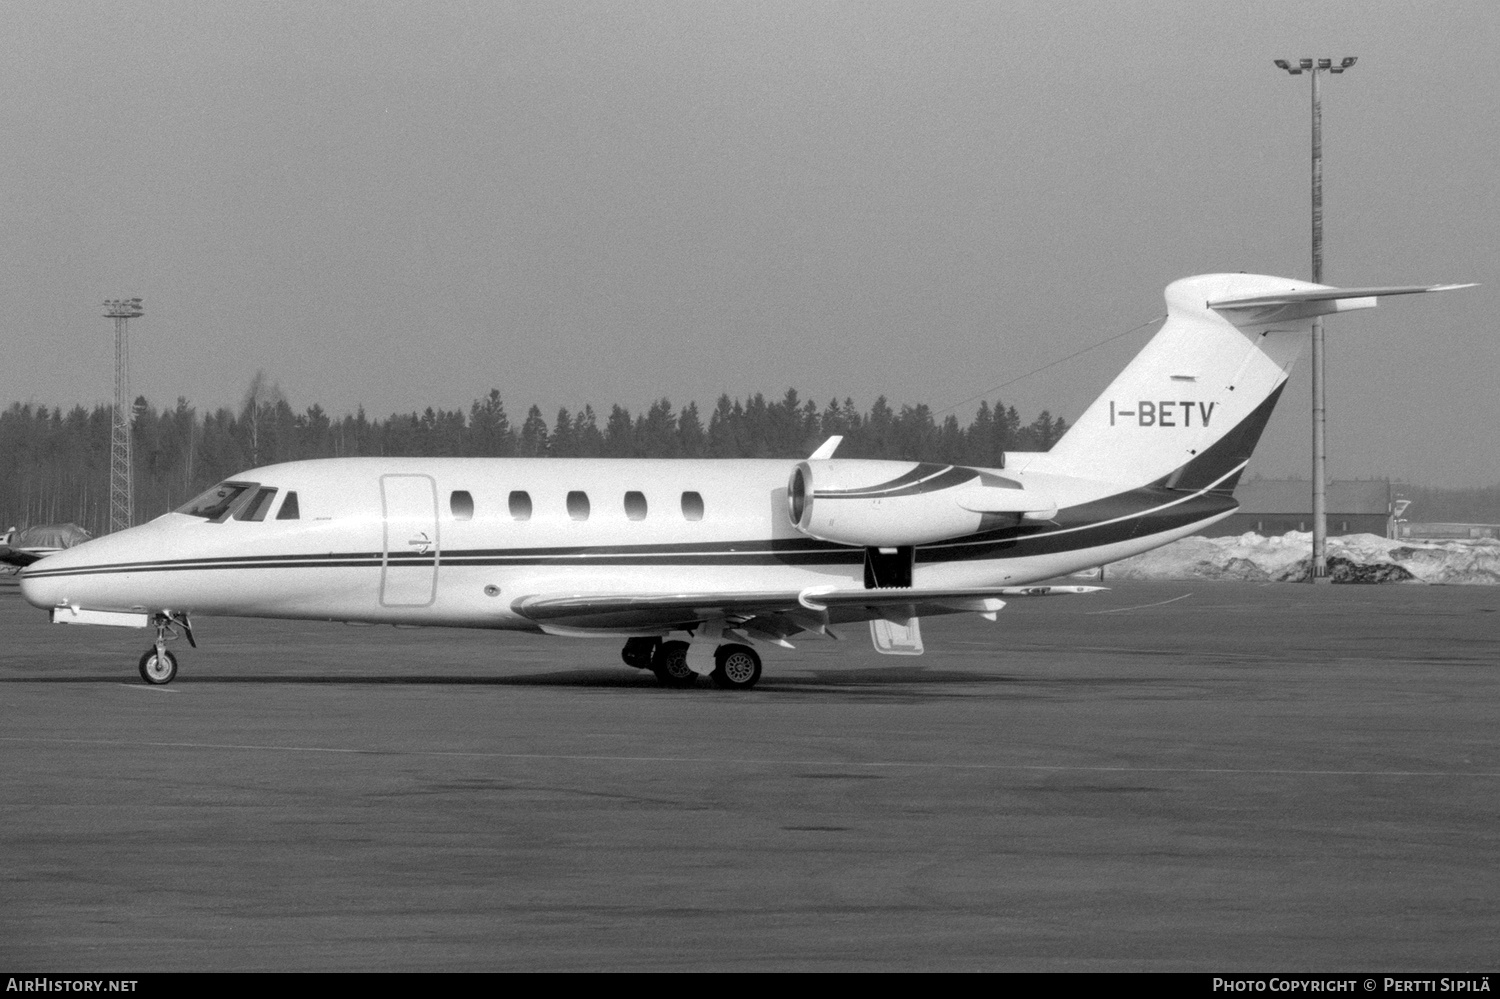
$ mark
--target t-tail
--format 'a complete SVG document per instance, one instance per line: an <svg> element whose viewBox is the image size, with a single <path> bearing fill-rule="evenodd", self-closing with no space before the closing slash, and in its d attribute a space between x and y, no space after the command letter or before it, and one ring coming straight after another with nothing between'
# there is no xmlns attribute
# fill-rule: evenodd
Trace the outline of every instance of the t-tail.
<svg viewBox="0 0 1500 999"><path fill-rule="evenodd" d="M1177 488L1231 493L1245 467L1318 316L1376 306L1377 297L1447 290L1469 285L1406 286L1342 289L1286 278L1245 274L1208 274L1178 280L1166 287L1167 318L1161 329L1051 450L1046 459L1046 469L1130 489L1157 483Z"/></svg>

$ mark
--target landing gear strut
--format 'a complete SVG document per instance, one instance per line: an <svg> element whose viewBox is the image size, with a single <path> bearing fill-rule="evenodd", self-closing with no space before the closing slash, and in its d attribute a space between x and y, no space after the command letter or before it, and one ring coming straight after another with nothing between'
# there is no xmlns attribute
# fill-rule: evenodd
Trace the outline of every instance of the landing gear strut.
<svg viewBox="0 0 1500 999"><path fill-rule="evenodd" d="M175 628L180 628L192 647L197 648L187 615L175 616L169 611L158 612L155 618L156 636L155 644L142 655L138 665L139 672L143 680L149 685L163 685L171 682L177 674L178 666L175 656L165 648L166 642L178 637Z"/></svg>

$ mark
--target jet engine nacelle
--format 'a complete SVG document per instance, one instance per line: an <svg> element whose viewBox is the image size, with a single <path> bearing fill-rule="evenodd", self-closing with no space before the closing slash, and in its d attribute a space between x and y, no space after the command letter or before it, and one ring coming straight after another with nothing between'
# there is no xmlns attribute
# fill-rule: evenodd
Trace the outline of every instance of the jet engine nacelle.
<svg viewBox="0 0 1500 999"><path fill-rule="evenodd" d="M805 535L836 543L869 547L895 547L927 544L1017 523L1023 518L1045 520L1056 516L1057 503L995 473L962 466L877 460L811 459L797 464L788 483L788 512L793 525Z"/></svg>

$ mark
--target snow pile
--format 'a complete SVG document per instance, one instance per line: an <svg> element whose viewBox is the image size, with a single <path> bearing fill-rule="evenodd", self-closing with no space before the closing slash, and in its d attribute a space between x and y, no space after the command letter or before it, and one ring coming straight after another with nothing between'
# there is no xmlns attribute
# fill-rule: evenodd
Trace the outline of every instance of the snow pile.
<svg viewBox="0 0 1500 999"><path fill-rule="evenodd" d="M1125 579L1212 579L1266 582L1303 581L1309 577L1311 562L1311 533L1294 532L1267 538L1251 532L1237 537L1208 538L1195 536L1107 566L1106 577ZM1478 539L1419 542L1386 539L1369 533L1328 538L1327 552L1333 582L1372 583L1409 581L1450 584L1500 584L1500 539Z"/></svg>

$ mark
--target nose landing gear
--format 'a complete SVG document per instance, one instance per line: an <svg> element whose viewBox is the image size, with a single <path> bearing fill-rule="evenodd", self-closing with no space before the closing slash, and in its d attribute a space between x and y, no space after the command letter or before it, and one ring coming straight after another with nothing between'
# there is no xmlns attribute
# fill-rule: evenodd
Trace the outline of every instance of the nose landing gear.
<svg viewBox="0 0 1500 999"><path fill-rule="evenodd" d="M163 685L171 682L177 674L178 664L174 655L165 648L166 642L178 637L176 629L180 628L192 647L197 648L187 614L183 613L180 617L169 611L162 611L155 615L156 641L142 656L137 667L143 680L149 685Z"/></svg>
<svg viewBox="0 0 1500 999"><path fill-rule="evenodd" d="M147 684L158 685L167 684L175 678L178 668L177 660L171 652L153 647L147 650L142 656L139 662L139 671L142 678Z"/></svg>

